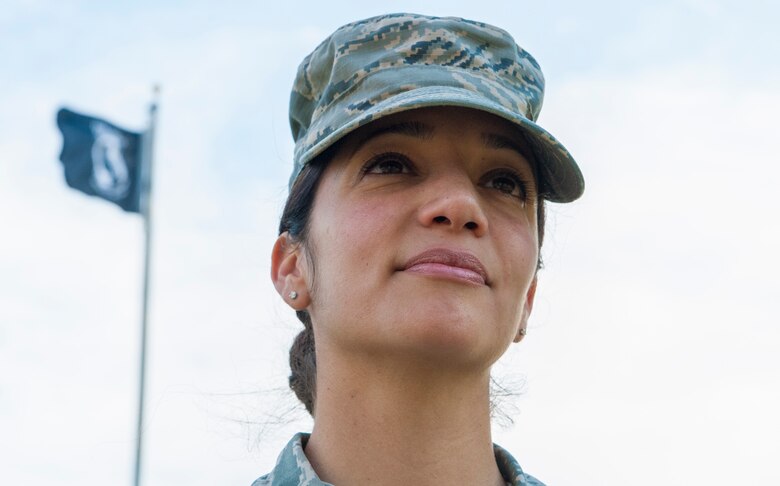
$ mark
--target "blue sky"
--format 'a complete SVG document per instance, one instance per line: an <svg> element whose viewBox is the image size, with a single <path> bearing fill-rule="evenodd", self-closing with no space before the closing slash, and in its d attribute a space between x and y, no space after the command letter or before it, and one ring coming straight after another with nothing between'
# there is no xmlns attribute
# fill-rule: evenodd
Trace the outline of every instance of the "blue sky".
<svg viewBox="0 0 780 486"><path fill-rule="evenodd" d="M299 325L269 284L269 255L291 165L292 145L285 109L297 62L342 23L385 12L360 1L313 4L238 2L220 6L207 2L67 2L9 1L0 14L0 222L0 455L8 484L101 484L131 480L140 302L142 230L139 218L65 187L58 156L61 142L53 120L59 105L103 116L129 129L143 129L152 84L162 84L157 153L145 484L247 484L271 467L280 448L294 432L311 425L285 390L286 351ZM495 429L494 439L512 451L526 469L550 484L604 485L697 484L773 484L780 481L776 466L780 373L777 318L780 231L776 223L777 140L780 82L777 3L692 0L672 2L427 2L423 10L411 2L394 2L392 10L463 16L503 26L542 63L548 87L540 121L575 154L586 176L586 195L573 205L551 206L543 271L528 337L496 365L495 376L524 390L514 403L515 426Z"/></svg>

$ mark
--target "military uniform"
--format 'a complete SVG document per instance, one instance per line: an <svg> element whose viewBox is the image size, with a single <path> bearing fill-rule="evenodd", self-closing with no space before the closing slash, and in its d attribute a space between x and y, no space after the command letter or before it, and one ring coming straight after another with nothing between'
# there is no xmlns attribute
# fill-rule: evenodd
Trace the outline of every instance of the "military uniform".
<svg viewBox="0 0 780 486"><path fill-rule="evenodd" d="M302 433L297 433L288 443L278 458L275 468L269 473L256 480L251 486L333 486L320 480L305 455L304 448L310 434ZM494 451L498 467L508 486L545 486L542 482L525 473L515 459L505 450L499 446L494 444Z"/></svg>

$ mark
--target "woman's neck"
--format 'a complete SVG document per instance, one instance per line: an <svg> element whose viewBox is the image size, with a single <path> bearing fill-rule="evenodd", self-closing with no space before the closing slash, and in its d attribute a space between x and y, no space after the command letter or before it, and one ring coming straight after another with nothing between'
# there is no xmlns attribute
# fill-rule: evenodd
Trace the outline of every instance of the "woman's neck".
<svg viewBox="0 0 780 486"><path fill-rule="evenodd" d="M380 485L399 484L442 484L505 485L497 466L492 447L489 406L489 369L478 372L453 371L445 366L388 359L384 361L374 358L338 356L336 360L318 348L318 368L315 425L305 450L307 457L322 480L341 486L364 484Z"/></svg>

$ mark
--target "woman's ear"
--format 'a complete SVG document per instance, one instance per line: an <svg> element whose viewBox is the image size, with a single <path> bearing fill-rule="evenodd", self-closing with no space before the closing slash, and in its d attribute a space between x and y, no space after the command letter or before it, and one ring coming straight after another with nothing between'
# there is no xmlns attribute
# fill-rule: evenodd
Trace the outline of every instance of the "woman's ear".
<svg viewBox="0 0 780 486"><path fill-rule="evenodd" d="M534 276L526 295L517 333L513 341L516 343L521 341L526 334L528 321L533 307L534 300L537 284L537 277Z"/></svg>
<svg viewBox="0 0 780 486"><path fill-rule="evenodd" d="M309 306L310 299L306 277L305 261L301 245L293 241L287 232L283 232L277 239L272 250L271 277L277 291L288 305L296 310L302 310Z"/></svg>

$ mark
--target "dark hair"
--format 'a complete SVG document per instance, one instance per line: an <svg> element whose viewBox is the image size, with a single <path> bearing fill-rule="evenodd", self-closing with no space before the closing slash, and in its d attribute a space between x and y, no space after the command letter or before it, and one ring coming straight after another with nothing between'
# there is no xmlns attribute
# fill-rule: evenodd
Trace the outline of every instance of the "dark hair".
<svg viewBox="0 0 780 486"><path fill-rule="evenodd" d="M317 189L322 175L336 150L336 146L333 146L313 160L302 169L291 189L282 214L279 227L279 234L287 232L294 242L305 246L307 242L310 217ZM302 310L295 313L305 327L296 337L291 347L289 357L291 372L289 379L289 386L313 417L316 388L316 364L315 341L311 319L307 311ZM538 188L537 212L538 240L540 250L543 242L545 221L545 206L543 181L539 177L534 163L534 173ZM537 269L542 267L541 253L537 263Z"/></svg>
<svg viewBox="0 0 780 486"><path fill-rule="evenodd" d="M303 168L292 187L283 211L279 227L279 234L287 232L292 240L299 244L305 244L308 238L309 220L319 182L333 151L329 150L313 160ZM291 347L289 357L291 372L289 379L289 386L304 405L309 414L314 415L314 397L316 389L316 366L315 343L311 319L308 312L304 310L296 311L297 318L303 323L304 328L296 337Z"/></svg>

